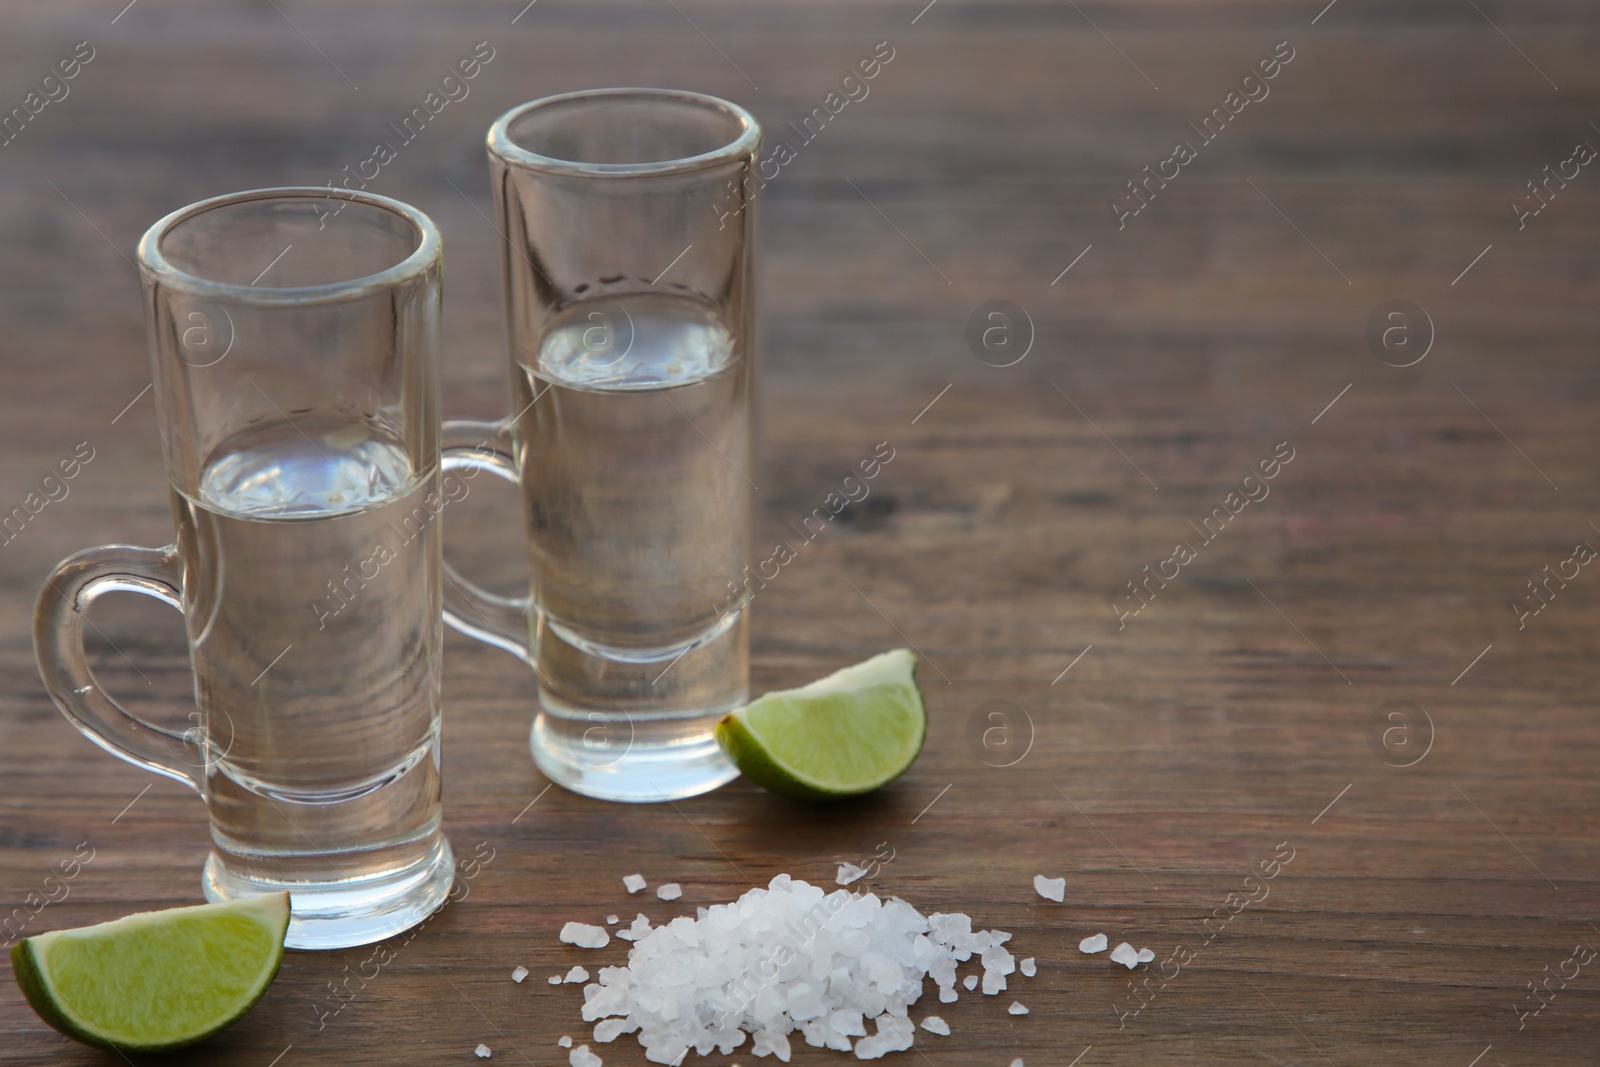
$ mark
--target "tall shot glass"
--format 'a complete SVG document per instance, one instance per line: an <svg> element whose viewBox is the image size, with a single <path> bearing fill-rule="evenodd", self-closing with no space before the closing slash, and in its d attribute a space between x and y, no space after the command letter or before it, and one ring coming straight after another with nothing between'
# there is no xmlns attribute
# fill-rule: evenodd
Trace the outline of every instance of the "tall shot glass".
<svg viewBox="0 0 1600 1067"><path fill-rule="evenodd" d="M445 468L486 469L520 484L531 573L531 599L491 597L453 573L445 591L446 620L454 627L528 659L538 678L539 705L530 734L533 757L544 775L581 794L617 801L654 802L707 792L736 775L714 740L714 724L748 696L747 588L753 477L751 400L755 370L753 284L754 174L761 130L745 109L699 93L614 88L549 97L514 108L492 124L488 138L491 177L501 231L514 413L501 423L446 422Z"/></svg>
<svg viewBox="0 0 1600 1067"><path fill-rule="evenodd" d="M34 637L41 678L61 711L94 742L128 761L195 787L208 806L213 847L201 880L211 901L285 889L291 895L290 947L333 948L373 942L414 925L440 904L452 884L454 860L441 830L440 756L441 546L438 513L465 489L440 476L437 359L441 241L430 219L409 206L374 195L291 188L244 192L196 203L159 221L138 248L157 414L178 537L163 549L107 546L79 552L56 567L37 600ZM182 733L142 721L118 706L97 684L84 660L83 629L92 602L109 592L141 592L184 614L195 681L195 727Z"/></svg>

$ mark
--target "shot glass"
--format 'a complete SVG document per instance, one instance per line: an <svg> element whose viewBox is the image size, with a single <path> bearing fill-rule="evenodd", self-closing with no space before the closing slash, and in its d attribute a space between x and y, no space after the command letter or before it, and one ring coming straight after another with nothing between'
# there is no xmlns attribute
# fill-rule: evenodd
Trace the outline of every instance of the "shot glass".
<svg viewBox="0 0 1600 1067"><path fill-rule="evenodd" d="M538 678L538 703L530 737L533 757L544 775L576 792L609 800L650 803L715 789L737 773L713 739L717 719L746 700L748 690L747 577L754 482L751 403L755 377L753 265L759 126L742 107L698 93L610 88L551 97L515 107L492 125L488 138L490 170L502 242L511 378L511 416L500 422L446 422L445 466L489 470L520 485L531 579L529 598L492 597L450 571L444 610L451 626L526 658Z"/></svg>
<svg viewBox="0 0 1600 1067"><path fill-rule="evenodd" d="M177 534L174 544L158 549L114 545L85 550L60 563L48 578L37 602L34 637L40 675L57 706L88 738L123 759L197 788L209 810L212 847L201 882L211 901L286 889L291 895L290 947L335 948L377 941L419 922L442 902L452 883L454 861L441 829L440 752L441 548L439 515L453 493L440 468L437 367L441 245L434 224L414 207L370 194L282 187L206 199L167 216L145 233L138 250L158 421ZM181 732L142 721L118 706L95 681L84 659L83 630L92 602L112 591L149 595L183 612L196 688L191 730Z"/></svg>

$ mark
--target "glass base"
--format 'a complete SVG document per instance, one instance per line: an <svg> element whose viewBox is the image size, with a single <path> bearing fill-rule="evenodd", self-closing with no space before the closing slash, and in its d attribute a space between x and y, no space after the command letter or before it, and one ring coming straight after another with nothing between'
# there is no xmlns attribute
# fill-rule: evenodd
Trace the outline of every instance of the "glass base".
<svg viewBox="0 0 1600 1067"><path fill-rule="evenodd" d="M715 728L723 716L748 702L748 629L744 612L731 612L691 641L646 649L595 643L541 614L537 634L538 707L529 739L536 766L553 782L592 798L630 803L664 802L708 793L738 776L738 771L716 743Z"/></svg>
<svg viewBox="0 0 1600 1067"><path fill-rule="evenodd" d="M444 834L436 832L436 840L419 860L401 868L324 884L278 882L242 876L229 869L226 857L215 851L206 861L201 884L207 900L215 902L270 892L290 892L291 918L285 945L293 949L333 949L359 946L380 941L420 923L443 903L454 881L454 858Z"/></svg>
<svg viewBox="0 0 1600 1067"><path fill-rule="evenodd" d="M664 802L708 793L737 777L739 772L716 743L713 731L722 714L670 719L670 731L661 730L662 722L651 722L648 736L644 728L635 731L630 723L596 726L593 720L564 718L542 711L536 715L530 734L530 746L536 766L546 777L568 789L596 799L632 803ZM666 734L670 739L658 739L657 734Z"/></svg>

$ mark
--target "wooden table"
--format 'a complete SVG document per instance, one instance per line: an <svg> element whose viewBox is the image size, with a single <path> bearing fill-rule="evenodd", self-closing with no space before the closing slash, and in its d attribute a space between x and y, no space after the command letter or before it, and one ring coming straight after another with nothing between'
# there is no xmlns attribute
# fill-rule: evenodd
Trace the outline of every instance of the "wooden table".
<svg viewBox="0 0 1600 1067"><path fill-rule="evenodd" d="M730 898L780 872L830 884L835 864L894 849L870 887L1010 931L1039 976L944 1009L954 1035L919 1038L917 1062L942 1065L1271 1064L1593 1064L1600 1055L1600 970L1581 968L1536 1016L1529 985L1572 970L1574 947L1600 945L1595 625L1600 575L1566 560L1600 539L1595 406L1600 174L1588 165L1535 201L1524 186L1600 140L1595 8L1575 3L1204 3L811 4L494 2L356 4L68 0L0 15L5 109L84 40L95 58L0 151L0 307L4 307L0 506L16 504L83 441L94 460L0 552L0 903L18 908L81 843L95 855L26 933L196 901L207 830L194 794L99 753L55 712L33 669L28 616L43 573L71 549L110 541L163 544L171 533L131 253L141 230L173 207L233 188L332 181L481 40L496 51L482 75L372 185L431 213L447 238L447 407L481 417L506 411L496 235L489 225L482 132L510 104L583 86L666 83L741 100L797 155L764 195L760 544L784 538L879 441L895 449L870 498L809 545L753 605L755 688L792 686L891 646L920 648L932 722L926 752L902 781L856 804L799 808L742 783L676 806L616 807L546 787L526 753L532 680L513 658L452 635L447 649L446 824L459 853L488 855L471 888L368 978L364 950L292 955L257 1010L181 1064L468 1064L479 1041L501 1062L566 1063L559 1035L582 1036L579 989L545 976L622 957L558 944L563 922L639 910L618 879L635 870L685 888L657 917ZM97 615L101 675L139 711L182 722L190 683L179 621L155 605L116 603ZM463 568L514 585L519 566L510 501L482 493L448 536ZM0 1063L119 1064L46 1030L8 981L0 985ZM810 144L791 130L882 40L895 58ZM1155 950L1158 961L1132 974L1076 947L1096 931ZM1011 348L969 346L969 326L987 301L1010 301ZM1265 486L1244 477L1276 451L1294 456ZM1038 873L1067 878L1061 905L1033 893ZM610 1065L645 1062L627 1038L601 1050ZM1258 62L1293 51L1270 81L1243 82ZM1528 581L1578 571L1535 602ZM846 1062L802 1048L795 1063Z"/></svg>

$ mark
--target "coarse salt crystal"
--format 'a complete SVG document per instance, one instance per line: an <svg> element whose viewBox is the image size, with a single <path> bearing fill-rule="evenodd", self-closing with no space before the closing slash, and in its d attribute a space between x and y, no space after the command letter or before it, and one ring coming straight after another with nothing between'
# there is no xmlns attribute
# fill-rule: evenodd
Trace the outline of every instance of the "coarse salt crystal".
<svg viewBox="0 0 1600 1067"><path fill-rule="evenodd" d="M1009 1014L1016 1016L1026 1015L1029 1014L1029 1010L1019 1002L1014 1001L1010 1006L1008 1010Z"/></svg>
<svg viewBox="0 0 1600 1067"><path fill-rule="evenodd" d="M573 1067L602 1067L603 1062L601 1058L590 1051L588 1045L580 1045L569 1052L569 1064Z"/></svg>
<svg viewBox="0 0 1600 1067"><path fill-rule="evenodd" d="M479 1043L474 1050L475 1055L479 1058L490 1058L492 1054L492 1050L487 1045Z"/></svg>
<svg viewBox="0 0 1600 1067"><path fill-rule="evenodd" d="M557 974L558 975L551 975L547 980L549 984L554 985L562 984L563 979L561 975Z"/></svg>
<svg viewBox="0 0 1600 1067"><path fill-rule="evenodd" d="M528 976L529 972L525 967L519 966L513 970L511 977L515 983L520 983Z"/></svg>
<svg viewBox="0 0 1600 1067"><path fill-rule="evenodd" d="M610 936L603 927L567 921L560 932L559 939L563 942L584 948L601 948L610 942Z"/></svg>
<svg viewBox="0 0 1600 1067"><path fill-rule="evenodd" d="M1079 945L1080 951L1087 954L1094 954L1105 950L1108 946L1108 939L1105 934L1099 933L1083 939Z"/></svg>
<svg viewBox="0 0 1600 1067"><path fill-rule="evenodd" d="M1111 951L1110 958L1113 962L1124 964L1129 970L1135 968L1139 962L1138 954L1129 943L1124 942L1119 944Z"/></svg>
<svg viewBox="0 0 1600 1067"><path fill-rule="evenodd" d="M572 1045L572 1038L567 1035L563 1035L557 1042L558 1046L565 1048L570 1048Z"/></svg>
<svg viewBox="0 0 1600 1067"><path fill-rule="evenodd" d="M653 929L642 914L619 938L633 935L626 966L606 966L584 990L583 1020L596 1024L593 1041L601 1043L632 1032L650 1064L679 1064L691 1049L702 1056L744 1048L751 1054L789 1061L794 1034L813 1046L854 1053L858 1059L875 1059L913 1046L916 1026L908 1014L931 976L942 1003L954 1001L958 965L980 956L987 990L998 993L1017 963L1003 947L1012 935L999 931L974 929L968 915L922 914L905 901L839 889L831 892L781 874L765 888L751 890L733 902L703 907Z"/></svg>
<svg viewBox="0 0 1600 1067"><path fill-rule="evenodd" d="M568 983L579 983L586 982L590 976L588 971L581 966L575 965L569 971L563 978L563 982Z"/></svg>
<svg viewBox="0 0 1600 1067"><path fill-rule="evenodd" d="M1030 957L1022 960L1020 967L1021 972L1024 976L1031 977L1036 976L1036 963L1035 958Z"/></svg>
<svg viewBox="0 0 1600 1067"><path fill-rule="evenodd" d="M914 1041L914 1027L909 1018L884 1013L875 1019L879 1031L874 1035L861 1038L855 1046L855 1053L858 1059L872 1059L879 1058L888 1052L905 1050L911 1047Z"/></svg>
<svg viewBox="0 0 1600 1067"><path fill-rule="evenodd" d="M968 975L963 980L963 986L969 991L976 989L979 980L977 976L973 975Z"/></svg>
<svg viewBox="0 0 1600 1067"><path fill-rule="evenodd" d="M867 873L865 869L850 863L843 863L838 865L836 877L836 884L840 886L847 886L861 879Z"/></svg>
<svg viewBox="0 0 1600 1067"><path fill-rule="evenodd" d="M929 1032L943 1036L948 1036L951 1032L947 1023L937 1015L931 1015L922 1020L921 1027Z"/></svg>
<svg viewBox="0 0 1600 1067"><path fill-rule="evenodd" d="M1010 1067L1025 1067L1023 1059L1019 1057L1011 1061Z"/></svg>
<svg viewBox="0 0 1600 1067"><path fill-rule="evenodd" d="M620 920L618 915L613 914L606 916L606 921L607 925L616 925Z"/></svg>
<svg viewBox="0 0 1600 1067"><path fill-rule="evenodd" d="M1147 948L1140 948L1137 953L1137 961L1141 963L1151 962L1155 959L1155 955L1154 951Z"/></svg>
<svg viewBox="0 0 1600 1067"><path fill-rule="evenodd" d="M669 901L679 899L682 895L682 891L680 885L676 883L666 883L657 888L657 895L659 899Z"/></svg>
<svg viewBox="0 0 1600 1067"><path fill-rule="evenodd" d="M1035 875L1034 880L1034 887L1037 893L1043 898L1061 903L1064 899L1066 881L1064 877L1054 878L1048 878L1042 875Z"/></svg>
<svg viewBox="0 0 1600 1067"><path fill-rule="evenodd" d="M608 1018L598 1023L594 1029L594 1040L600 1043L608 1043L615 1040L619 1036L630 1029L628 1022L622 1018Z"/></svg>
<svg viewBox="0 0 1600 1067"><path fill-rule="evenodd" d="M647 884L646 879L641 875L636 873L624 877L622 881L626 889L629 894L634 894L645 888Z"/></svg>

